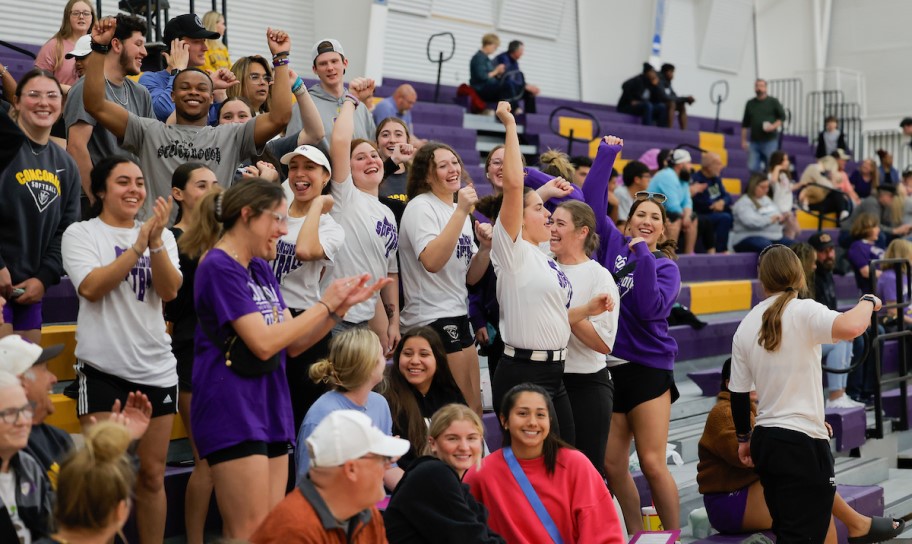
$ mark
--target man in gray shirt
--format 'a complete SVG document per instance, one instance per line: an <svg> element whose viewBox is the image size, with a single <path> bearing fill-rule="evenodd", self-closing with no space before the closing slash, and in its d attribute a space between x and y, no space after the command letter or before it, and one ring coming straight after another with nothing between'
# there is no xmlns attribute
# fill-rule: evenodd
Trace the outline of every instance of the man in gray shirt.
<svg viewBox="0 0 912 544"><path fill-rule="evenodd" d="M153 118L151 95L146 88L126 77L139 75L141 62L148 55L145 46L146 23L144 19L120 13L116 18L117 26L110 50L105 56L104 66L105 86L105 96L107 100L118 103L128 111L142 117ZM67 139L67 151L77 163L84 192L92 204L95 200L90 190L90 173L95 163L104 157L121 152L116 137L103 127L96 124L96 120L86 112L83 102L84 77L73 85L68 94L63 115L68 130Z"/></svg>
<svg viewBox="0 0 912 544"><path fill-rule="evenodd" d="M157 197L168 198L171 192L171 177L177 167L188 161L198 161L210 168L223 187L231 186L237 166L245 157L258 154L266 143L284 129L291 115L291 86L289 80L289 63L290 39L284 31L267 29L267 43L272 54L275 72L271 111L242 124L228 124L212 127L207 124L209 108L212 103L214 87L209 75L197 68L188 68L175 75L171 96L175 105L176 123L169 126L157 120L140 117L127 111L121 104L105 100L101 53L108 48L116 30L114 18L106 18L98 22L92 32L92 54L89 58L85 79L84 101L86 110L121 142L123 147L136 152L147 183L147 195L143 208L147 215Z"/></svg>

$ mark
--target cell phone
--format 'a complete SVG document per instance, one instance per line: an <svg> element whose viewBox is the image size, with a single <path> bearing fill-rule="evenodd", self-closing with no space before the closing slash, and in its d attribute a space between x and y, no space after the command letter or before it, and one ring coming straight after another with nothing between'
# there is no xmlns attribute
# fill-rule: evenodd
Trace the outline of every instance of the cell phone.
<svg viewBox="0 0 912 544"><path fill-rule="evenodd" d="M243 175L247 174L247 172L246 167L239 167L236 169L236 173L239 175L243 176Z"/></svg>
<svg viewBox="0 0 912 544"><path fill-rule="evenodd" d="M10 297L11 299L15 299L25 294L25 289L23 288L17 288L12 290Z"/></svg>

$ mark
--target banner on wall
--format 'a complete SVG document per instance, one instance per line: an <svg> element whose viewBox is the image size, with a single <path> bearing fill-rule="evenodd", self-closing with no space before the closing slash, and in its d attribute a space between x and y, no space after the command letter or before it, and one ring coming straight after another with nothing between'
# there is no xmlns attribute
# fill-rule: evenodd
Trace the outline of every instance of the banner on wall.
<svg viewBox="0 0 912 544"><path fill-rule="evenodd" d="M666 0L656 0L656 6L654 24L654 30L652 39L651 52L649 59L649 63L658 69L661 56L662 36L663 32L666 6Z"/></svg>

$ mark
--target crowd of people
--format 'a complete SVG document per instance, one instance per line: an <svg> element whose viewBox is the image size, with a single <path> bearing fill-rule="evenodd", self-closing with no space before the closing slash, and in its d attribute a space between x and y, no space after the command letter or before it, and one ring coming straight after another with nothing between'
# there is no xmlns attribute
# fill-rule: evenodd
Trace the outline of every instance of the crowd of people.
<svg viewBox="0 0 912 544"><path fill-rule="evenodd" d="M480 199L454 147L416 137L409 113L418 96L408 84L374 106L374 80L343 77L349 61L339 40L321 38L308 52L318 83L309 88L291 68L292 40L280 29L266 28L264 54L232 59L218 39L225 30L224 16L177 15L165 25L166 69L139 74L145 48L146 23L135 16L97 17L89 3L71 0L40 64L16 81L2 74L13 103L0 114L0 134L9 145L0 155L0 370L0 538L61 544L82 537L112 539L133 511L140 543L162 542L166 521L165 465L175 414L181 414L195 458L184 501L187 542L202 543L209 504L215 496L226 537L254 542L318 541L328 535L347 541L618 542L641 528L640 498L628 467L633 444L665 530L681 526L677 487L665 462L672 403L679 397L672 372L678 349L667 322L681 287L676 251L693 252L699 240L709 252L761 251L760 272L775 318L772 328L755 316L736 337L730 391L739 440L748 434L741 393L755 380L762 391L785 391L782 379L758 368L757 336L769 356L788 364L792 320L811 323L814 342L853 341L881 301L866 297L846 315L791 299L806 283L778 248L795 236L794 205L807 183L792 183L787 158L760 141L778 126L751 130L751 149L768 161L769 172L752 178L746 195L734 203L721 181L722 158L706 152L696 174L686 149L671 150L652 167L638 160L613 170L624 139L604 136L592 161L549 152L538 169L525 166L515 115L533 111L538 88L525 82L518 65L524 46L516 40L493 62L498 36L486 35L472 65L472 87L485 100L499 101L494 113L505 130L504 144L489 152L484 170L494 194ZM40 349L43 296L65 273L78 294L76 380L70 388L86 445L77 451L67 434L45 423L56 378L46 364L60 349ZM892 236L909 233L885 195L898 192L871 170L866 196L852 231L859 240L848 250L864 293L875 291L867 267L888 217ZM671 87L675 67L667 64L626 84L627 105L651 123L686 125L686 103ZM780 441L779 422L802 416L815 423L792 430L817 446L823 425L822 402L772 406L785 419L757 418L757 434ZM502 446L484 437L479 348L486 352ZM786 496L775 447L756 445L761 484ZM767 498L773 528L786 527L788 502ZM744 124L753 126L770 108L759 81L757 100ZM820 372L811 345L799 355L809 384ZM880 291L887 301L899 299L885 271ZM909 258L909 242L888 248L887 255ZM63 147L51 139L60 121L66 128ZM392 496L382 517L376 504L388 494Z"/></svg>

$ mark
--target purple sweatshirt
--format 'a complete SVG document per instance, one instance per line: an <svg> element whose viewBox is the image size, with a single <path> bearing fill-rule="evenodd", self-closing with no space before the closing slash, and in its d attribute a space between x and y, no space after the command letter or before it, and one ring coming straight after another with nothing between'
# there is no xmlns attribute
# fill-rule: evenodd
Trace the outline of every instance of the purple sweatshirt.
<svg viewBox="0 0 912 544"><path fill-rule="evenodd" d="M621 301L617 336L612 356L653 368L672 370L677 352L676 341L669 335L667 319L680 291L680 275L677 265L672 259L655 257L644 243L637 243L632 251L627 245L631 238L623 236L607 216L607 194L610 171L622 146L606 144L602 142L582 190L584 201L592 207L596 221L596 230L600 238L600 245L596 252L596 260L612 273L616 273L629 262L635 262L637 266L633 272L617 280Z"/></svg>

